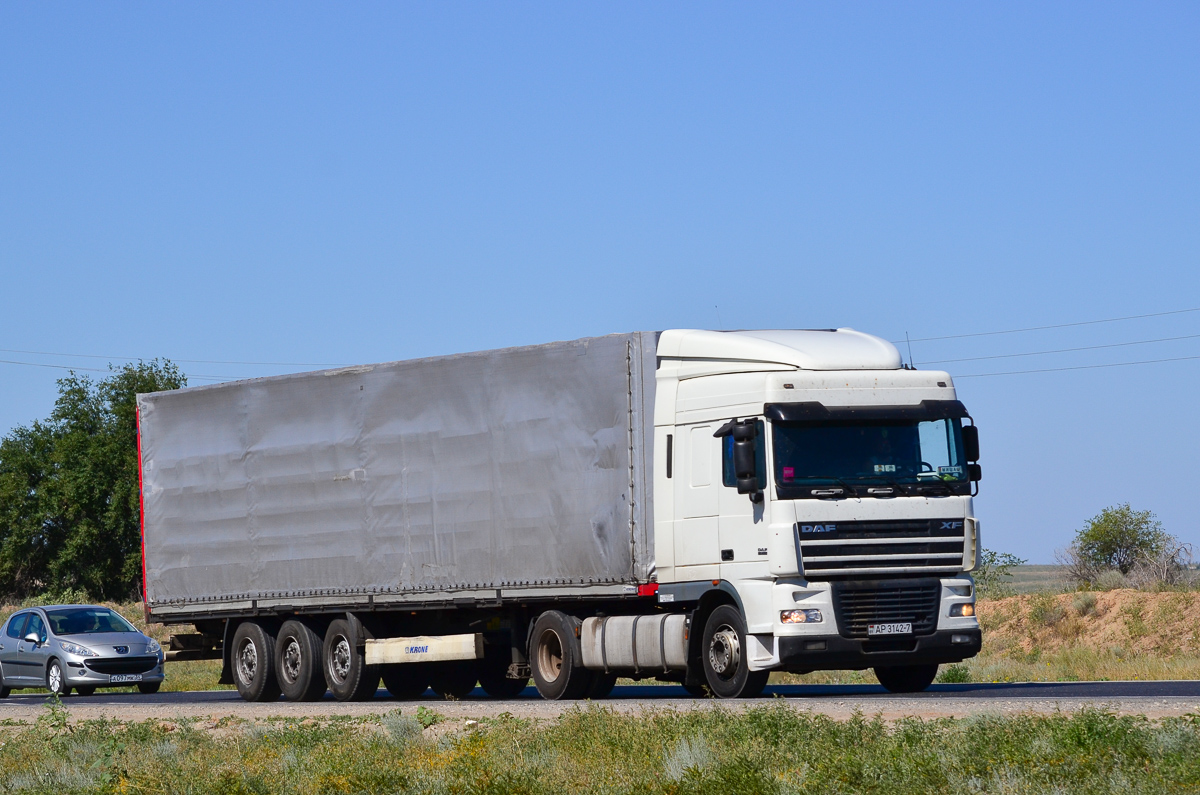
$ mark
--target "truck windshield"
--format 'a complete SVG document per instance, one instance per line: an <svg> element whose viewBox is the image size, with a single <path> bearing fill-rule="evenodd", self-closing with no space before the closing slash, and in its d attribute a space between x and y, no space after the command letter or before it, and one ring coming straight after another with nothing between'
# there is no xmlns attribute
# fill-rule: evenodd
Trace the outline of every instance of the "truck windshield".
<svg viewBox="0 0 1200 795"><path fill-rule="evenodd" d="M776 487L781 498L827 497L829 488L841 488L843 494L866 496L868 488L892 488L894 493L969 493L969 482L963 452L960 420L956 418L926 421L901 419L794 422L775 422L773 430Z"/></svg>

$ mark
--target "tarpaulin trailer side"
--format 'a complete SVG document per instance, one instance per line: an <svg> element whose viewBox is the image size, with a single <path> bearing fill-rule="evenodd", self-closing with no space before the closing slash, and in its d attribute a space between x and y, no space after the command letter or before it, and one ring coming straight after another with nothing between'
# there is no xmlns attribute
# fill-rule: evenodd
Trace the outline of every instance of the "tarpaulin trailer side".
<svg viewBox="0 0 1200 795"><path fill-rule="evenodd" d="M657 333L639 332L565 342L257 379L138 396L144 517L145 595L150 618L169 621L263 609L424 602L546 594L595 595L623 593L650 579L654 564L651 489Z"/></svg>

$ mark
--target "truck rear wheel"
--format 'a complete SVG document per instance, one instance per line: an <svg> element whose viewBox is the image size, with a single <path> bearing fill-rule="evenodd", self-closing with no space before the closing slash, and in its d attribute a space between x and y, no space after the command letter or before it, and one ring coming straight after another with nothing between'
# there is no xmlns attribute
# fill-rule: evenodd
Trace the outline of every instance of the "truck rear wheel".
<svg viewBox="0 0 1200 795"><path fill-rule="evenodd" d="M356 646L349 622L343 618L332 622L327 630L322 649L323 672L326 683L336 699L340 701L363 701L373 697L380 681L380 672L377 666L367 666L362 653Z"/></svg>
<svg viewBox="0 0 1200 795"><path fill-rule="evenodd" d="M938 664L921 665L876 667L874 672L881 685L891 693L912 693L924 691L931 685L937 674Z"/></svg>
<svg viewBox="0 0 1200 795"><path fill-rule="evenodd" d="M281 692L274 671L274 661L275 639L265 628L255 622L243 622L237 628L234 634L230 659L235 686L244 700L254 702L265 702L277 700Z"/></svg>
<svg viewBox="0 0 1200 795"><path fill-rule="evenodd" d="M615 686L618 676L616 672L605 673L601 671L592 671L592 684L586 695L587 699L600 700L608 698L611 694Z"/></svg>
<svg viewBox="0 0 1200 795"><path fill-rule="evenodd" d="M713 694L721 698L751 698L760 695L767 682L769 671L749 671L745 624L738 609L726 603L717 607L710 615L706 623L702 643L702 663L706 681Z"/></svg>
<svg viewBox="0 0 1200 795"><path fill-rule="evenodd" d="M443 698L461 698L466 696L475 688L478 678L478 672L477 663L473 660L436 663L431 664L430 679L430 686L436 694Z"/></svg>
<svg viewBox="0 0 1200 795"><path fill-rule="evenodd" d="M381 668L381 676L384 686L392 697L402 700L410 700L418 698L428 689L429 679L428 665L419 663L386 665Z"/></svg>
<svg viewBox="0 0 1200 795"><path fill-rule="evenodd" d="M308 626L297 620L288 620L280 629L276 643L276 677L285 698L290 701L317 701L323 697L327 689L320 662L322 646L321 638Z"/></svg>
<svg viewBox="0 0 1200 795"><path fill-rule="evenodd" d="M584 698L592 685L593 673L582 666L582 653L576 631L580 623L577 619L556 611L546 611L535 622L531 639L531 666L535 685L542 697L551 700Z"/></svg>

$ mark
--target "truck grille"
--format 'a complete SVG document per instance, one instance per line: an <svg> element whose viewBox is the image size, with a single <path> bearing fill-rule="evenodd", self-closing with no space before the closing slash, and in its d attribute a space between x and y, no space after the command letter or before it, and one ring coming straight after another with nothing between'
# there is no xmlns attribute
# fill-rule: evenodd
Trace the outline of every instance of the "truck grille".
<svg viewBox="0 0 1200 795"><path fill-rule="evenodd" d="M914 635L926 635L936 631L941 584L937 579L919 579L904 581L865 582L835 586L833 590L833 604L841 636L849 638L868 638L868 624L912 622Z"/></svg>
<svg viewBox="0 0 1200 795"><path fill-rule="evenodd" d="M961 571L963 567L965 522L961 519L945 519L842 522L822 525L797 524L796 529L803 573L807 579L833 579L876 574L918 574Z"/></svg>
<svg viewBox="0 0 1200 795"><path fill-rule="evenodd" d="M84 664L90 669L98 673L109 675L116 674L130 674L145 673L154 669L158 664L158 657L154 655L144 656L113 658L87 659Z"/></svg>

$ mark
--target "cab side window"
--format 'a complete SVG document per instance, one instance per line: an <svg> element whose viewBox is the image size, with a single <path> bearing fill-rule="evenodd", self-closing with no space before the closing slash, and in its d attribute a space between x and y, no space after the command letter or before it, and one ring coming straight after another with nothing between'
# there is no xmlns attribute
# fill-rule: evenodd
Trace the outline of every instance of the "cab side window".
<svg viewBox="0 0 1200 795"><path fill-rule="evenodd" d="M23 629L30 615L29 613L22 613L15 616L9 621L6 632L6 635L11 638L18 639L22 638L24 635Z"/></svg>

